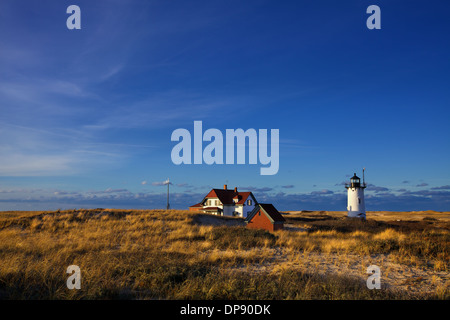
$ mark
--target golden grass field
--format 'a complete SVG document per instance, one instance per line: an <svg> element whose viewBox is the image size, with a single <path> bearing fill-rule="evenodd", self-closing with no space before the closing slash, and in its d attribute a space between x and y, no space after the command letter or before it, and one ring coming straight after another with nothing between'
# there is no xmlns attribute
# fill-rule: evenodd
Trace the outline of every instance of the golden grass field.
<svg viewBox="0 0 450 320"><path fill-rule="evenodd" d="M450 299L450 213L431 212L367 212L367 221L348 219L345 212L292 211L283 213L287 221L285 230L272 233L246 229L242 219L218 217L178 210L144 210L76 209L52 212L0 212L0 299ZM380 266L382 289L369 290L366 286L366 269L371 263ZM81 270L81 290L69 290L66 286L68 265L78 265Z"/></svg>

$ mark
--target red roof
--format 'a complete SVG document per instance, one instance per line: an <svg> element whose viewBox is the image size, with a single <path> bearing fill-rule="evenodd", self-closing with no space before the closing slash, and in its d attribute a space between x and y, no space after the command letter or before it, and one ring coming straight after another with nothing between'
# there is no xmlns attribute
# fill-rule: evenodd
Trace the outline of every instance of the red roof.
<svg viewBox="0 0 450 320"><path fill-rule="evenodd" d="M189 207L202 207L204 206L200 203L196 204Z"/></svg>
<svg viewBox="0 0 450 320"><path fill-rule="evenodd" d="M272 204L259 204L262 209L275 221L282 222L286 221L284 218Z"/></svg>
<svg viewBox="0 0 450 320"><path fill-rule="evenodd" d="M284 218L272 204L263 204L259 203L247 216L246 221L251 221L258 211L262 210L268 217L272 222L273 223L281 223L286 221Z"/></svg>
<svg viewBox="0 0 450 320"><path fill-rule="evenodd" d="M237 204L244 204L248 197L250 196L251 192L238 192L237 199L238 200Z"/></svg>
<svg viewBox="0 0 450 320"><path fill-rule="evenodd" d="M223 204L234 204L233 200L237 200L236 203L239 204L243 204L247 199L250 196L251 192L235 192L234 190L222 189L213 189L206 195L205 199L208 198L218 198L222 203Z"/></svg>

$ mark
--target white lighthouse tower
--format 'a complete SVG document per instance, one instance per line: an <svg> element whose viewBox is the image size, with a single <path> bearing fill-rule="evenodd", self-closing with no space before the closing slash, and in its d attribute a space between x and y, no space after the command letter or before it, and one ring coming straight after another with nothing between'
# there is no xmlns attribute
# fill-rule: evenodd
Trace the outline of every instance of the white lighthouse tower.
<svg viewBox="0 0 450 320"><path fill-rule="evenodd" d="M350 184L346 184L345 187L348 192L348 203L347 207L348 213L348 217L354 218L355 217L365 219L366 215L364 197L364 190L366 186L364 179L364 169L363 172L363 184L360 183L360 178L355 174L350 180Z"/></svg>

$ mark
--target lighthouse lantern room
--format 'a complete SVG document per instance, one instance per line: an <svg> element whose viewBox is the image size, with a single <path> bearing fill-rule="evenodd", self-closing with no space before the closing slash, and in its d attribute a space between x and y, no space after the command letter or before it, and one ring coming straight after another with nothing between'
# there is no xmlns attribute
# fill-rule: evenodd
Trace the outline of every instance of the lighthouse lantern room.
<svg viewBox="0 0 450 320"><path fill-rule="evenodd" d="M363 182L361 185L360 178L354 172L354 176L350 178L350 183L345 185L348 192L348 203L347 207L348 213L348 217L355 218L360 218L365 219L366 217L364 197L364 190L366 186L364 179L364 169L363 172Z"/></svg>

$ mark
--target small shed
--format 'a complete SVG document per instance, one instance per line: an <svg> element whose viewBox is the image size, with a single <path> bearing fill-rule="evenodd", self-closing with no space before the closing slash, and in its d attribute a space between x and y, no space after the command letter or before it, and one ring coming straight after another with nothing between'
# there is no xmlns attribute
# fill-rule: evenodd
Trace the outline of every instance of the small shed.
<svg viewBox="0 0 450 320"><path fill-rule="evenodd" d="M280 230L284 228L285 219L272 204L264 204L258 203L255 207L248 215L245 220L247 224L247 228L254 229L262 229L272 231Z"/></svg>

